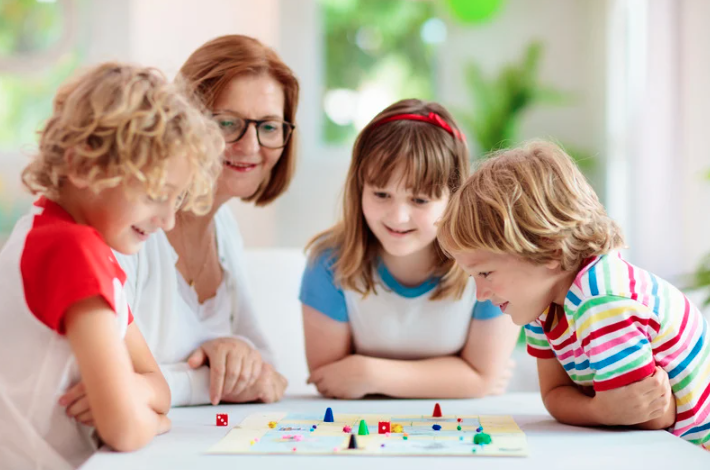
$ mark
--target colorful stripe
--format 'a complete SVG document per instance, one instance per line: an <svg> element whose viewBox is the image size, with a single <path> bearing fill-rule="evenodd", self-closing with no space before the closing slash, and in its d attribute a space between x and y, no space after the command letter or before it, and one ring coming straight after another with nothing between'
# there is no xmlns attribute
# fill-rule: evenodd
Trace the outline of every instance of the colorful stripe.
<svg viewBox="0 0 710 470"><path fill-rule="evenodd" d="M623 260L617 252L592 259L578 274L566 296L564 314L552 331L546 331L544 327L549 309L534 322L525 327L529 354L539 358L557 358L572 380L579 385L593 385L597 393L634 383L653 374L657 365L667 372L676 402L677 412L676 422L672 429L673 433L710 450L710 341L707 321L696 307L676 288L662 279Z"/></svg>

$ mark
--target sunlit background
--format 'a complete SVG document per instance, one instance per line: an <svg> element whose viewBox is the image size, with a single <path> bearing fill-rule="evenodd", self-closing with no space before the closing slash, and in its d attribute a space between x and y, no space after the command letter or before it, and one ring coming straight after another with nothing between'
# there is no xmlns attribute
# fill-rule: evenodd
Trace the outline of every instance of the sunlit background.
<svg viewBox="0 0 710 470"><path fill-rule="evenodd" d="M19 185L19 172L36 147L35 132L47 117L56 86L81 66L111 59L156 66L172 77L191 52L208 39L227 33L251 34L275 48L298 75L303 89L298 119L300 153L297 175L288 193L269 207L257 209L235 202L234 207L248 247L302 247L311 236L332 224L338 217L340 195L355 135L377 112L397 99L412 97L436 100L449 107L467 132L472 161L484 157L487 151L535 137L552 138L564 145L577 160L612 214L622 225L630 245L628 259L683 286L710 283L710 152L708 114L710 103L710 0L44 0L0 0L0 242L32 201ZM694 293L701 302L707 291Z"/></svg>

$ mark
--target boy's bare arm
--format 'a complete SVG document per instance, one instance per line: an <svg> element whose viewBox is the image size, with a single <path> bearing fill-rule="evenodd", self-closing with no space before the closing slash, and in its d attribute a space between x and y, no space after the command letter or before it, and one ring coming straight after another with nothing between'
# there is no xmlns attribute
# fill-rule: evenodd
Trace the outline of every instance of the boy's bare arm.
<svg viewBox="0 0 710 470"><path fill-rule="evenodd" d="M169 420L165 416L154 411L150 402L161 402L155 396L151 387L141 383L142 379L135 371L125 344L118 335L115 314L101 297L93 297L71 305L65 318L66 334L79 367L93 421L102 440L111 447L120 451L132 451L144 446L159 432L164 432L169 426Z"/></svg>
<svg viewBox="0 0 710 470"><path fill-rule="evenodd" d="M667 397L663 377L665 373L658 367L656 374L633 384L607 391L587 395L571 380L562 366L556 359L538 359L538 371L543 401L549 413L559 421L567 424L583 426L622 426L650 426L643 429L660 429L659 425L667 422Z"/></svg>
<svg viewBox="0 0 710 470"><path fill-rule="evenodd" d="M138 327L134 321L128 328L124 339L135 373L140 376L137 380L138 385L146 387L146 392L150 398L148 404L156 413L167 414L170 408L171 400L170 389L160 369Z"/></svg>

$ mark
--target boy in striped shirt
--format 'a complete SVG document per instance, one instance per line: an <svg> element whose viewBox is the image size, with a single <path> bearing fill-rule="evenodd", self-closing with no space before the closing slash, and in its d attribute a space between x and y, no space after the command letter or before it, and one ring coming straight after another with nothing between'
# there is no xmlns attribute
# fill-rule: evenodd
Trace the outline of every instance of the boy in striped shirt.
<svg viewBox="0 0 710 470"><path fill-rule="evenodd" d="M476 281L478 301L490 300L518 324L525 325L529 353L537 358L541 391L546 408L558 421L575 425L626 425L644 429L668 429L676 435L710 451L710 343L707 323L699 310L674 286L652 274L625 261L616 250L624 245L620 229L607 215L598 198L570 157L558 146L545 142L532 142L520 148L503 151L487 159L451 199L439 227L438 237L441 244Z"/></svg>

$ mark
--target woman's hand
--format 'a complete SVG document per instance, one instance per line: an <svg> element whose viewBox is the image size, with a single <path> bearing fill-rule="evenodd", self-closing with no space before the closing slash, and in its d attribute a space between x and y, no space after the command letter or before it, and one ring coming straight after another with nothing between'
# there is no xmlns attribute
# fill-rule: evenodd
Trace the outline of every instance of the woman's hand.
<svg viewBox="0 0 710 470"><path fill-rule="evenodd" d="M246 389L252 387L261 375L263 362L260 353L245 342L236 338L224 337L205 342L189 356L188 361L189 366L195 369L207 363L210 369L210 399L213 405L217 405L225 395L239 395Z"/></svg>
<svg viewBox="0 0 710 470"><path fill-rule="evenodd" d="M253 386L244 390L241 394L224 394L222 398L222 402L240 403L256 401L260 401L264 403L272 403L278 401L282 398L288 383L287 379L279 373L268 363L264 363L262 369L261 375Z"/></svg>

